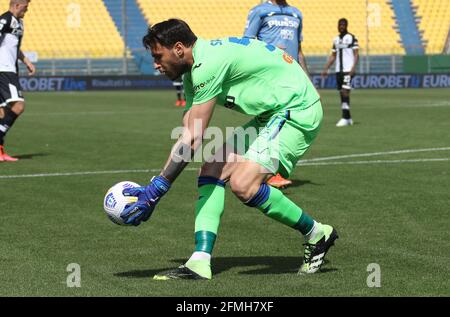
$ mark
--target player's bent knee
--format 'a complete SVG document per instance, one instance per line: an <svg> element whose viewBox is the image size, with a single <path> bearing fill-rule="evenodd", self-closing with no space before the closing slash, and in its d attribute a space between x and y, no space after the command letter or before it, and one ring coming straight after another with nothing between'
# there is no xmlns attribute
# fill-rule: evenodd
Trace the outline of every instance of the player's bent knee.
<svg viewBox="0 0 450 317"><path fill-rule="evenodd" d="M230 180L230 187L232 191L241 201L246 202L250 200L255 194L258 191L260 184L254 184L251 182L242 178L236 177L231 177Z"/></svg>
<svg viewBox="0 0 450 317"><path fill-rule="evenodd" d="M230 179L230 187L232 191L240 200L244 202L249 200L252 197L247 197L249 196L247 193L247 189L243 184L239 184L239 182L235 181L232 179Z"/></svg>

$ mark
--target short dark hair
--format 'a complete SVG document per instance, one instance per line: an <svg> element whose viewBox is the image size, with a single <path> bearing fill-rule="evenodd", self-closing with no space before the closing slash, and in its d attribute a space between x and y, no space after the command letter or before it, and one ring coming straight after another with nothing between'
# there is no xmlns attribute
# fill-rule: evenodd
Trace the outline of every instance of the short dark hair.
<svg viewBox="0 0 450 317"><path fill-rule="evenodd" d="M158 43L163 46L169 48L173 47L174 43L180 42L187 47L191 47L197 39L197 37L192 31L187 23L179 19L171 19L158 23L148 28L148 32L143 38L143 44L146 49L149 49L154 46Z"/></svg>
<svg viewBox="0 0 450 317"><path fill-rule="evenodd" d="M341 18L340 20L339 18L338 24L345 23L347 26L348 24L348 20L345 18Z"/></svg>

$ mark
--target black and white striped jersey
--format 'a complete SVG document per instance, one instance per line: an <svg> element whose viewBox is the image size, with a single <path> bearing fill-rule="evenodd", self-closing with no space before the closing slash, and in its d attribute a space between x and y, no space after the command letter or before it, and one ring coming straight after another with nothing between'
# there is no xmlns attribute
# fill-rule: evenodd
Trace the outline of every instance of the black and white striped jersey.
<svg viewBox="0 0 450 317"><path fill-rule="evenodd" d="M0 72L11 72L18 73L18 57L21 43L24 31L24 27L22 19L18 19L14 17L12 13L8 11L0 16Z"/></svg>
<svg viewBox="0 0 450 317"><path fill-rule="evenodd" d="M354 50L359 49L358 40L354 35L350 33L346 33L345 35L339 35L334 38L333 43L332 52L336 52L336 72L350 72L354 64L355 60Z"/></svg>

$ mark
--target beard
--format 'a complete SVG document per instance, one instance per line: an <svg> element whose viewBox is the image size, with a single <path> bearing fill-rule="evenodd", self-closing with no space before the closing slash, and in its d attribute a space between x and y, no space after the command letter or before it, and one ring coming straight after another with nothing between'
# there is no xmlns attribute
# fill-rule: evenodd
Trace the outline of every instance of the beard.
<svg viewBox="0 0 450 317"><path fill-rule="evenodd" d="M169 79L174 80L175 80L181 76L185 73L189 71L190 69L188 65L184 63L180 63L173 66L173 67L170 71L166 72L166 75Z"/></svg>

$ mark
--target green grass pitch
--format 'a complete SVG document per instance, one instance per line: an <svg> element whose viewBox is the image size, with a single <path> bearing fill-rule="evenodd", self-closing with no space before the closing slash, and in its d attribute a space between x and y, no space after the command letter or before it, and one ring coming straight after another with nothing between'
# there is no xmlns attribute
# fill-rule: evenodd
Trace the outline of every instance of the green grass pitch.
<svg viewBox="0 0 450 317"><path fill-rule="evenodd" d="M107 189L116 182L128 179L145 185L154 173L138 171L161 168L173 142L170 137L171 128L180 125L181 109L173 107L175 91L151 92L27 93L27 111L18 121L7 137L7 150L22 159L16 163L0 163L0 296L330 296L450 296L450 282L450 112L449 90L357 90L350 95L355 126L336 129L335 124L341 114L337 91L322 91L325 119L318 138L304 158L307 164L297 167L292 176L294 184L284 192L319 221L335 225L341 237L330 251L322 273L305 276L295 275L302 261L303 240L296 232L265 217L257 210L244 207L227 188L226 207L213 256L213 280L205 282L151 280L154 273L177 266L190 256L193 249L194 206L197 196L195 171L191 169L183 173L148 222L136 228L117 226L108 220L102 209L102 200ZM222 127L242 125L248 118L225 109L217 109L212 124ZM69 288L66 284L69 263L78 263L81 269L81 288ZM380 266L381 287L367 287L368 267L373 262Z"/></svg>

